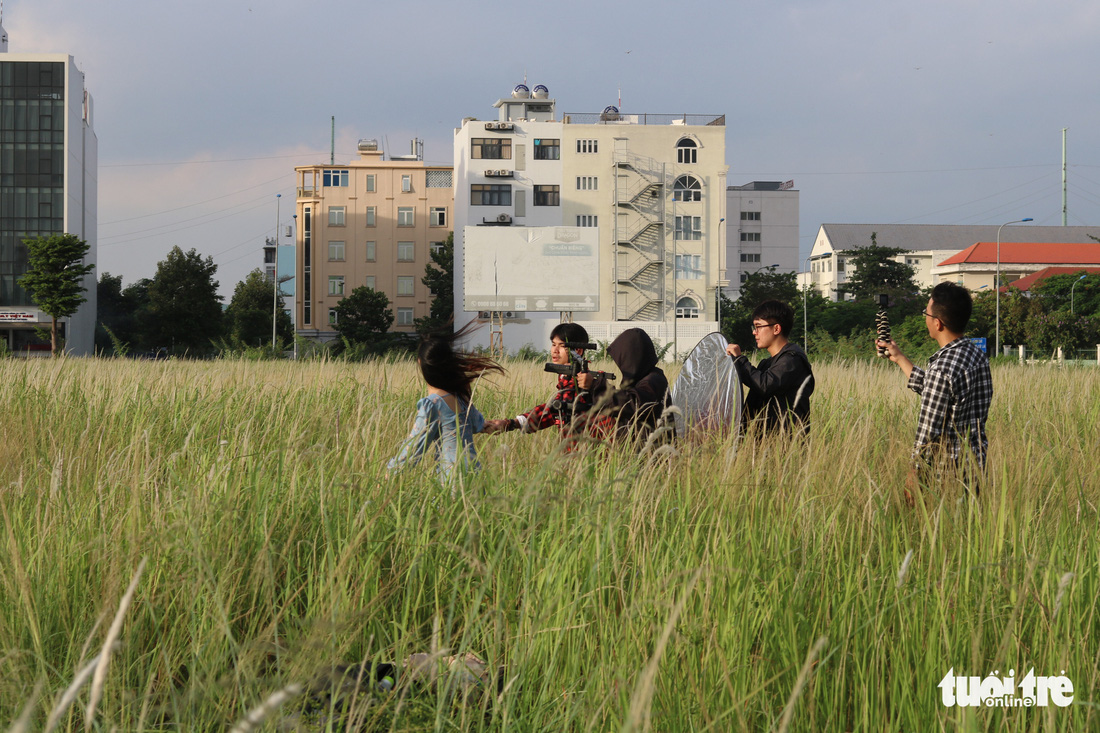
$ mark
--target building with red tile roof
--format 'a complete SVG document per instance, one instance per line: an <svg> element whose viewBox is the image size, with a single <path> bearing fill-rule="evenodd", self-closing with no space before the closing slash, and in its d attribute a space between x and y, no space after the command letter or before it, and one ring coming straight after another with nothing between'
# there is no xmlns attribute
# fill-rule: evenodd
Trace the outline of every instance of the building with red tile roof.
<svg viewBox="0 0 1100 733"><path fill-rule="evenodd" d="M1052 267L1072 267L1073 271L1095 267L1100 268L1100 242L1059 243L1055 242L1002 242L999 248L1001 283L1013 282ZM994 280L997 272L998 250L996 242L981 241L940 262L931 271L937 281L947 280L957 282L972 290L994 286Z"/></svg>

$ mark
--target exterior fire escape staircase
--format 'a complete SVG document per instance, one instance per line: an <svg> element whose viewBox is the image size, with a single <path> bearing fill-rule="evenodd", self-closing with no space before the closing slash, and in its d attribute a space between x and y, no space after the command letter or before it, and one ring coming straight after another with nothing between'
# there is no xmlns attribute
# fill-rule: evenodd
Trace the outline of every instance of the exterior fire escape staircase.
<svg viewBox="0 0 1100 733"><path fill-rule="evenodd" d="M665 218L666 183L663 165L652 159L618 151L615 156L615 280L616 298L615 316L617 320L660 320L663 316L667 267L665 252L666 227Z"/></svg>

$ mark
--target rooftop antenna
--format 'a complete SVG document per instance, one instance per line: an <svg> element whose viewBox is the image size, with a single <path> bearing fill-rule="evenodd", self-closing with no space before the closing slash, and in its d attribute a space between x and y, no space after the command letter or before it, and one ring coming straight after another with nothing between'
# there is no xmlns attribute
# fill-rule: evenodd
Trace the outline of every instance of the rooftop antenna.
<svg viewBox="0 0 1100 733"><path fill-rule="evenodd" d="M618 88L618 103L617 105L621 111L622 108L621 97L621 82Z"/></svg>
<svg viewBox="0 0 1100 733"><path fill-rule="evenodd" d="M334 165L335 134L335 128L334 115L331 118L331 138L330 161L330 165Z"/></svg>

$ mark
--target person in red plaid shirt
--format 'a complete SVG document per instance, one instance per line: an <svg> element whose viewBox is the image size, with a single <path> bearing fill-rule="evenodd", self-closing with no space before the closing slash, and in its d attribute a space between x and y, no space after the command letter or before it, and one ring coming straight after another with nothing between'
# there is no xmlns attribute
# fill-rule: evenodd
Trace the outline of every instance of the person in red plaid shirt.
<svg viewBox="0 0 1100 733"><path fill-rule="evenodd" d="M992 379L987 356L968 339L963 337L972 312L973 303L969 291L955 283L942 282L933 289L924 314L929 335L941 348L930 357L927 371L918 368L903 354L894 341L876 341L876 345L885 349L887 357L901 368L908 380L908 388L920 395L920 407L912 457L913 463L905 493L906 501L913 504L911 489L934 475L933 469L953 467L966 489L977 495L981 475L984 469L988 443L985 426L993 395Z"/></svg>
<svg viewBox="0 0 1100 733"><path fill-rule="evenodd" d="M606 381L594 375L591 388L578 390L571 375L558 375L555 394L549 401L511 419L500 419L487 421L483 433L495 433L519 430L530 433L556 426L564 430L571 422L574 414L588 410L605 388ZM551 331L551 343L550 356L553 364L568 365L572 362L566 343L587 343L589 339L586 329L575 323L561 323Z"/></svg>

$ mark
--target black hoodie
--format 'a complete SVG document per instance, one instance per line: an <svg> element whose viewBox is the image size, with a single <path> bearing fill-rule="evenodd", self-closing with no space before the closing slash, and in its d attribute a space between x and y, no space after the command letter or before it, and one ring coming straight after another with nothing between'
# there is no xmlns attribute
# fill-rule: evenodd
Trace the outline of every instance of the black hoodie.
<svg viewBox="0 0 1100 733"><path fill-rule="evenodd" d="M668 382L663 372L657 367L658 359L654 345L648 334L641 329L634 328L623 332L608 346L608 353L622 372L622 379L619 389L613 390L604 401L606 413L615 416L619 434L634 428L645 434L655 427L668 401Z"/></svg>

